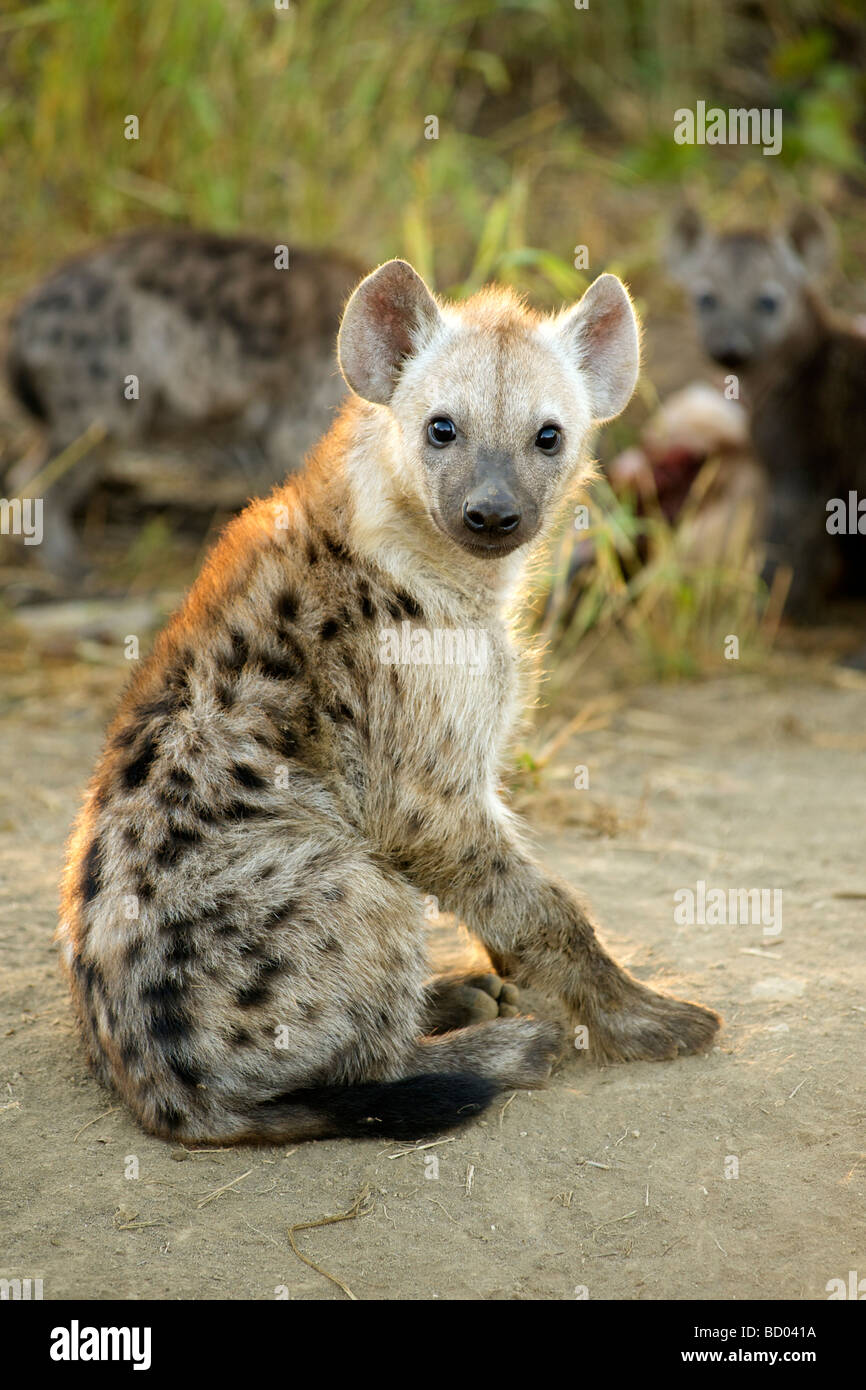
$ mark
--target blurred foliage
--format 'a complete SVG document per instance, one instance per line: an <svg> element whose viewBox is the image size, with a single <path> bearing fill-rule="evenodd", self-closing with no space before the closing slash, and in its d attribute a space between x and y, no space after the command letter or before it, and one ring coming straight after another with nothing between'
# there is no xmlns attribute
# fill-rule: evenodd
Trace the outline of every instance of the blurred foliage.
<svg viewBox="0 0 866 1390"><path fill-rule="evenodd" d="M667 520L658 505L640 514L632 497L616 495L602 476L593 484L590 528L580 532L581 544L594 550L594 560L575 577L569 573L575 537L573 531L560 537L535 583L536 628L562 664L577 652L581 663L604 647L610 637L624 637L642 672L659 680L690 676L723 664L726 635L736 633L745 664L761 655L768 645L769 623L761 617L767 595L756 573L746 525L733 535L723 564L698 563L688 552L686 532L706 483L699 474L676 528ZM714 462L705 468L707 481L715 473Z"/></svg>
<svg viewBox="0 0 866 1390"><path fill-rule="evenodd" d="M16 194L0 201L0 219L8 266L51 260L72 245L134 224L169 219L273 233L298 241L337 243L371 262L398 251L411 254L442 288L470 288L494 274L556 299L581 287L571 267L576 240L610 254L589 198L601 186L603 207L613 193L725 173L755 160L808 184L810 163L860 179L863 174L863 100L866 81L862 0L665 0L591 0L586 10L560 0L289 0L234 0L7 0L0 21L0 136L5 178ZM779 160L764 159L759 150L676 145L671 138L674 110L702 98L710 104L778 106L784 110L785 143ZM124 139L124 119L132 113L140 122L139 140ZM439 139L425 139L425 119L439 119Z"/></svg>
<svg viewBox="0 0 866 1390"><path fill-rule="evenodd" d="M405 254L442 290L463 295L494 277L511 283L545 304L572 298L603 267L628 277L639 301L657 295L657 227L684 189L713 215L769 215L794 194L814 198L849 223L848 254L865 246L866 43L863 0L590 0L587 9L559 0L281 0L5 0L0 20L0 142L4 195L0 200L0 299L11 300L57 260L99 237L134 226L167 220L251 231L289 242L336 245L369 263ZM722 612L743 612L743 584L735 571L712 575L686 573L665 530L611 502L595 539L599 564L568 626L550 631L564 647L591 632L625 624L652 668L663 674L692 668ZM702 99L710 106L779 107L785 123L782 154L769 159L756 147L680 146L673 139L674 111ZM149 568L166 546L159 529L146 533L129 566ZM622 565L649 525L650 565ZM607 432L608 448L627 441L628 419ZM589 247L588 273L575 270L576 246ZM637 401L646 411L655 393L644 378ZM129 115L139 118L139 139L123 136ZM438 139L425 139L431 115L438 119Z"/></svg>

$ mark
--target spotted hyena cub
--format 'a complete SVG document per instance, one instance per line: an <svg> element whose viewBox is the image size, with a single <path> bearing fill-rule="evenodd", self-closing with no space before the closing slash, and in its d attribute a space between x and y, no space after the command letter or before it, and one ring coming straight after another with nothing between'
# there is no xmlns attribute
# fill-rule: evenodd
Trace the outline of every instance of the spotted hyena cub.
<svg viewBox="0 0 866 1390"><path fill-rule="evenodd" d="M506 616L525 566L584 467L592 425L618 414L634 389L639 340L630 299L614 276L599 277L579 304L553 318L537 316L506 290L488 290L459 306L438 303L408 263L392 260L362 282L347 305L339 340L340 364L354 395L301 474L231 523L188 598L125 695L71 842L63 892L62 950L93 1064L154 1134L187 1140L278 1141L375 1132L410 1137L466 1122L502 1088L539 1086L548 1074L559 1030L546 1021L504 1015L500 978L427 980L424 901L431 894L482 938L498 972L556 995L588 1030L589 1047L597 1059L668 1058L709 1047L720 1023L715 1013L640 985L611 959L571 887L547 874L529 853L498 789L502 755L520 703L519 658Z"/></svg>
<svg viewBox="0 0 866 1390"><path fill-rule="evenodd" d="M267 488L296 466L330 423L345 390L332 352L342 309L361 272L351 261L331 252L290 251L259 240L186 230L158 229L135 234L92 250L57 270L22 303L12 323L7 371L12 392L45 432L45 452L11 480L26 491L27 480L95 425L102 439L46 490L42 561L58 574L74 578L85 568L72 517L106 467L110 442L150 443L213 433L222 445L258 444L270 469Z"/></svg>
<svg viewBox="0 0 866 1390"><path fill-rule="evenodd" d="M799 208L784 228L717 233L707 229L694 209L683 209L674 226L668 249L670 268L693 297L699 332L708 355L738 378L751 416L751 441L769 483L765 530L768 579L780 564L793 573L787 610L795 619L816 619L832 594L859 595L866 593L866 562L860 525L839 527L833 515L855 494L855 509L866 493L866 335L838 320L821 300L821 283L832 262L834 236L824 216L809 208Z"/></svg>

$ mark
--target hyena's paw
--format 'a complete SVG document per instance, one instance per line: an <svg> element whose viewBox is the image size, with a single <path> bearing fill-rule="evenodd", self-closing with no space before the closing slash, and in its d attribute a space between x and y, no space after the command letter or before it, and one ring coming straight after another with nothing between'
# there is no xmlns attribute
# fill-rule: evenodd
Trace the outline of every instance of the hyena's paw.
<svg viewBox="0 0 866 1390"><path fill-rule="evenodd" d="M553 1065L562 1050L562 1031L556 1024L527 1017L498 1018L438 1036L422 1038L412 1056L406 1060L407 1072L472 1074L489 1079L500 1089L537 1089L546 1083Z"/></svg>
<svg viewBox="0 0 866 1390"><path fill-rule="evenodd" d="M597 1061L666 1060L685 1054L706 1052L713 1044L723 1021L718 1014L704 1006L660 994L635 982L630 982L630 987L615 1008L596 1009L588 1026L588 1051Z"/></svg>
<svg viewBox="0 0 866 1390"><path fill-rule="evenodd" d="M501 1017L512 1018L518 1016L520 993L513 983L504 981L495 973L480 974L475 973L461 976L445 976L435 979L428 988L428 1003L425 1018L425 1032L431 1035L448 1032Z"/></svg>
<svg viewBox="0 0 866 1390"><path fill-rule="evenodd" d="M477 1031L490 1049L485 1066L486 1074L493 1075L504 1088L536 1089L547 1082L552 1068L562 1050L563 1039L560 1027L553 1023L531 1018L520 1017L512 1019L501 1019Z"/></svg>

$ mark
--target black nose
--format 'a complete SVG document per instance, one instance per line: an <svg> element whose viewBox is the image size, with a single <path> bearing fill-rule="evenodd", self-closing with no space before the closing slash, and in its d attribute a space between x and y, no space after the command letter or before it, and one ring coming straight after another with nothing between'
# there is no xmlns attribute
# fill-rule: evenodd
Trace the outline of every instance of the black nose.
<svg viewBox="0 0 866 1390"><path fill-rule="evenodd" d="M506 535L516 530L521 520L521 515L514 497L508 490L495 484L485 484L475 489L464 501L462 512L464 523L469 530L478 534L485 533L492 536Z"/></svg>
<svg viewBox="0 0 866 1390"><path fill-rule="evenodd" d="M734 369L746 365L749 360L749 354L744 350L732 347L726 347L712 353L713 358L719 365Z"/></svg>

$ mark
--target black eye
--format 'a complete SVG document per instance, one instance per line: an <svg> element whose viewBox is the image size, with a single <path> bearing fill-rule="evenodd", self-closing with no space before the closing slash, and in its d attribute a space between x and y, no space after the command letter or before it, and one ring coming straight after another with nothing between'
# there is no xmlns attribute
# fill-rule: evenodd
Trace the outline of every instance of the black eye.
<svg viewBox="0 0 866 1390"><path fill-rule="evenodd" d="M697 309L706 312L711 311L717 307L717 298L712 292L705 292L700 294L696 298Z"/></svg>
<svg viewBox="0 0 866 1390"><path fill-rule="evenodd" d="M557 450L561 441L561 433L559 429L552 425L546 425L539 430L535 440L535 445L544 452L551 454Z"/></svg>
<svg viewBox="0 0 866 1390"><path fill-rule="evenodd" d="M428 424L427 431L429 442L436 447L441 448L457 439L457 430L453 421L446 417L440 417L435 419Z"/></svg>
<svg viewBox="0 0 866 1390"><path fill-rule="evenodd" d="M768 294L764 294L757 297L755 303L757 308L761 313L770 314L774 313L778 306L778 300L773 296Z"/></svg>

